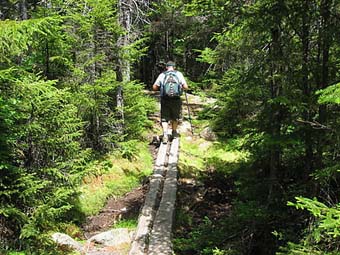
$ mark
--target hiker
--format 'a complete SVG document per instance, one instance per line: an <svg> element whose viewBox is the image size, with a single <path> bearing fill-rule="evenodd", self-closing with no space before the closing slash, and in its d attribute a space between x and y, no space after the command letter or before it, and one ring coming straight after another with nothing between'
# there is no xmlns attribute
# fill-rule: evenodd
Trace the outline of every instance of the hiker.
<svg viewBox="0 0 340 255"><path fill-rule="evenodd" d="M158 77L155 82L153 86L153 90L160 90L161 102L161 123L163 131L163 136L162 140L163 144L167 143L169 138L168 135L168 122L170 121L172 132L171 139L177 138L179 134L178 135L177 129L179 121L182 104L180 96L183 90L187 90L188 86L183 75L180 71L175 70L175 64L172 60L166 63L166 71L162 72Z"/></svg>

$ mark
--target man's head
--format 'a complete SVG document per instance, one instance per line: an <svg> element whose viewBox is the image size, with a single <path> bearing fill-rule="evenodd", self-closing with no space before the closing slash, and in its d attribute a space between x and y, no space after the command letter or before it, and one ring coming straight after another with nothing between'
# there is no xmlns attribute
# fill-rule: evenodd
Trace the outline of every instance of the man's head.
<svg viewBox="0 0 340 255"><path fill-rule="evenodd" d="M176 65L175 62L171 61L168 61L166 64L166 68L169 69L174 69Z"/></svg>

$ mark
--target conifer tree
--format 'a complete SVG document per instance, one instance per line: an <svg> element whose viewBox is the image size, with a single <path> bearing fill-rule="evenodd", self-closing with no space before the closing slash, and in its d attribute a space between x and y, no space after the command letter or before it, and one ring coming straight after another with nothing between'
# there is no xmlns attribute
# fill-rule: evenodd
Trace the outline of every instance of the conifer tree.
<svg viewBox="0 0 340 255"><path fill-rule="evenodd" d="M142 93L142 87L134 82L127 85L126 128L123 135L118 135L117 128L119 121L114 94L118 86L115 60L118 55L117 41L122 31L117 22L117 7L115 1L25 1L13 2L8 0L0 12L4 20L0 21L0 66L0 146L1 173L0 186L1 197L0 218L0 253L4 249L20 247L42 255L51 244L47 231L57 230L60 221L80 221L82 216L77 207L78 186L84 173L84 167L94 151L99 154L111 151L123 140L140 138L143 128L147 123L146 114L152 109L150 100L146 99ZM135 55L139 55L139 48L130 47Z"/></svg>

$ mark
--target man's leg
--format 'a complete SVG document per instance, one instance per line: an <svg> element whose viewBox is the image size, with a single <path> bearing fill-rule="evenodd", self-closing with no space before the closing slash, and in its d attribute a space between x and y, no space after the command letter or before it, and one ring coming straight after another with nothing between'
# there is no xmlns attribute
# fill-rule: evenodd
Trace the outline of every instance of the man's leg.
<svg viewBox="0 0 340 255"><path fill-rule="evenodd" d="M179 137L179 133L177 132L177 128L179 124L179 121L177 120L172 120L171 123L172 128L172 132L171 139L173 139Z"/></svg>
<svg viewBox="0 0 340 255"><path fill-rule="evenodd" d="M180 99L173 101L172 110L172 119L171 123L172 129L172 138L177 138L179 135L177 131L177 128L179 124L179 122L181 111L182 102L181 99Z"/></svg>
<svg viewBox="0 0 340 255"><path fill-rule="evenodd" d="M168 121L164 120L163 119L161 123L163 131L163 136L167 135L168 133Z"/></svg>
<svg viewBox="0 0 340 255"><path fill-rule="evenodd" d="M161 101L161 124L163 131L163 136L162 141L164 144L168 142L168 122L170 118L169 119L170 114L170 110L169 103L167 100L163 99Z"/></svg>
<svg viewBox="0 0 340 255"><path fill-rule="evenodd" d="M172 127L172 132L177 132L178 122L178 120L173 120L171 121Z"/></svg>
<svg viewBox="0 0 340 255"><path fill-rule="evenodd" d="M168 142L168 121L162 120L161 123L163 131L162 143L165 144Z"/></svg>

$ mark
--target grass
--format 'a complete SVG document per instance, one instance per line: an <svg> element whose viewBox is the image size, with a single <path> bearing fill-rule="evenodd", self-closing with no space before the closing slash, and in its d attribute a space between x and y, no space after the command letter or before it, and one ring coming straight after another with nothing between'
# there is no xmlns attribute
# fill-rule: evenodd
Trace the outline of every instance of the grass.
<svg viewBox="0 0 340 255"><path fill-rule="evenodd" d="M114 228L120 228L135 229L137 228L138 220L136 219L124 219L122 220L121 220L114 225Z"/></svg>
<svg viewBox="0 0 340 255"><path fill-rule="evenodd" d="M179 167L181 171L181 174L187 177L189 176L193 177L201 175L201 173L209 169L218 167L220 170L223 165L223 171L227 172L231 172L236 166L239 163L247 161L249 157L249 153L245 151L240 150L238 144L241 141L230 140L230 143L226 144L226 145L216 141L215 142L207 141L201 138L196 138L192 139L183 135L181 141L181 152L179 160Z"/></svg>
<svg viewBox="0 0 340 255"><path fill-rule="evenodd" d="M82 212L87 216L94 215L98 213L109 197L114 196L119 197L141 184L141 180L152 173L152 158L146 145L142 143L136 143L135 155L132 159L122 158L121 154L110 154L103 160L94 162L88 171L88 175L83 179L83 183L80 188L81 195L80 196L80 207Z"/></svg>

